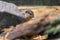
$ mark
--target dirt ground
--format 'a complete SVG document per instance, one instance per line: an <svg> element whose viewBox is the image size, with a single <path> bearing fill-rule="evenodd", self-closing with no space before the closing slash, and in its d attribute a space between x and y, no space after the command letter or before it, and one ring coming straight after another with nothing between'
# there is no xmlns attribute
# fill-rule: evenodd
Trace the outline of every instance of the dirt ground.
<svg viewBox="0 0 60 40"><path fill-rule="evenodd" d="M60 10L60 6L18 6L18 9L29 9L33 11L34 13L35 18L36 17L40 16L44 14L44 16L47 12L48 13L52 11Z"/></svg>

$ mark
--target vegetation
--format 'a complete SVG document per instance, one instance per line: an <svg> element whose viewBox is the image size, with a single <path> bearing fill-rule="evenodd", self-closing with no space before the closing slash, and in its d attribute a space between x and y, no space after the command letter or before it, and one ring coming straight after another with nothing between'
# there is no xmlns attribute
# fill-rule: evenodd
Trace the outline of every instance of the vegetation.
<svg viewBox="0 0 60 40"><path fill-rule="evenodd" d="M60 5L60 0L2 0L5 1L15 3L17 5Z"/></svg>

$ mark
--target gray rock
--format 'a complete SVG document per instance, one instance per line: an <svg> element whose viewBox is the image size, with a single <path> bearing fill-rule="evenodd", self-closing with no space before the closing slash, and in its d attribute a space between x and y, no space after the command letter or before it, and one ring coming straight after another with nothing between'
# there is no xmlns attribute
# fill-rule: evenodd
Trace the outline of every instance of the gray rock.
<svg viewBox="0 0 60 40"><path fill-rule="evenodd" d="M24 15L20 12L15 4L2 1L0 1L0 12L8 12L9 13L17 16L24 17Z"/></svg>
<svg viewBox="0 0 60 40"><path fill-rule="evenodd" d="M0 1L0 29L13 25L15 26L15 25L23 22L27 17L31 17L32 18L34 16L32 11L30 10L26 10L22 11L22 12L18 10L17 6L15 4L2 1Z"/></svg>

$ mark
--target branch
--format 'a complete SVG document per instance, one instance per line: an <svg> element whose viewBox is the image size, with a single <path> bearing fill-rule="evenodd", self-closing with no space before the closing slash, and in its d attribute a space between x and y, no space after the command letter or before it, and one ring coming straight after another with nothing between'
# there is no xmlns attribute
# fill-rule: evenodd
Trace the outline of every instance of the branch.
<svg viewBox="0 0 60 40"><path fill-rule="evenodd" d="M39 17L37 18L31 19L31 20L22 24L16 25L16 26L13 30L9 32L5 35L5 39L10 39L11 40L17 37L19 37L23 35L27 35L26 34L35 32L35 30L38 26L38 24L42 24L40 22L41 18ZM47 17L46 14L45 17L44 16L42 20ZM42 28L40 28L41 30L42 32Z"/></svg>

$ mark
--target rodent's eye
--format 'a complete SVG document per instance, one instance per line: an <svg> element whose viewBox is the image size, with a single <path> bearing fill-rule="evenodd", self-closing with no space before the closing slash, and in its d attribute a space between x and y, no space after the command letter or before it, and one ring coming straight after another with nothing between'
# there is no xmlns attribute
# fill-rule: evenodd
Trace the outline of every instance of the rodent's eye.
<svg viewBox="0 0 60 40"><path fill-rule="evenodd" d="M33 12L29 11L24 12L27 13L31 15L33 14L31 13Z"/></svg>
<svg viewBox="0 0 60 40"><path fill-rule="evenodd" d="M27 10L25 13L29 13Z"/></svg>

